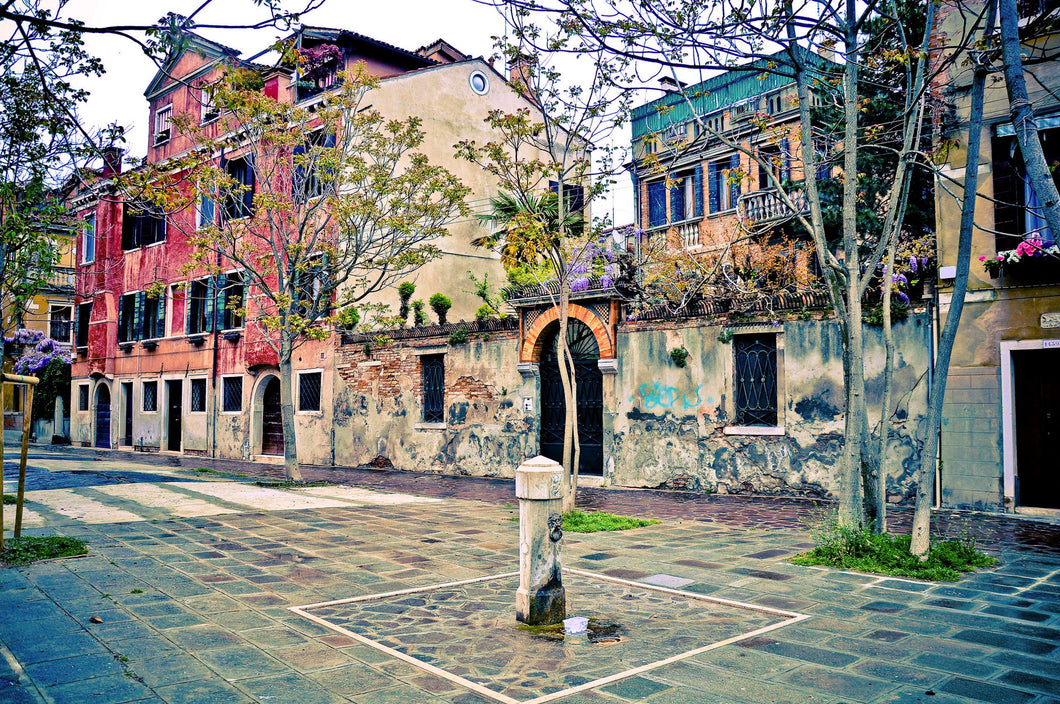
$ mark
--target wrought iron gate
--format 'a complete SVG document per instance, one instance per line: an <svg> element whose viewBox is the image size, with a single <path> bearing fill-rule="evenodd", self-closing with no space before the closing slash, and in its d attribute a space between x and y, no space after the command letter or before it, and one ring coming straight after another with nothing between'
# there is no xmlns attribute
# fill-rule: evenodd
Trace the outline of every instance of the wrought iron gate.
<svg viewBox="0 0 1060 704"><path fill-rule="evenodd" d="M574 372L577 388L576 400L578 433L580 452L579 473L601 475L603 470L603 423L602 374L598 366L599 350L591 330L581 322L573 319L568 322L568 345L574 357ZM545 345L540 363L541 387L541 454L562 463L563 440L566 408L559 366L557 347L558 327L557 323Z"/></svg>

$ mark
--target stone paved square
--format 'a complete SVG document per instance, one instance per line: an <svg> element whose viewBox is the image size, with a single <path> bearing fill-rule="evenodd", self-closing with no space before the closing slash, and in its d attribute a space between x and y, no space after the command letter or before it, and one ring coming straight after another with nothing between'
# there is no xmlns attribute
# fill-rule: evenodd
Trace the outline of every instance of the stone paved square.
<svg viewBox="0 0 1060 704"><path fill-rule="evenodd" d="M500 702L545 702L613 682L614 691L625 692L642 679L628 679L640 673L789 625L807 618L799 614L634 583L579 570L564 571L568 616L589 617L591 626L587 637L527 630L515 620L514 606L518 577L512 574L291 608L296 612L417 666ZM643 692L647 694L667 688L654 684Z"/></svg>

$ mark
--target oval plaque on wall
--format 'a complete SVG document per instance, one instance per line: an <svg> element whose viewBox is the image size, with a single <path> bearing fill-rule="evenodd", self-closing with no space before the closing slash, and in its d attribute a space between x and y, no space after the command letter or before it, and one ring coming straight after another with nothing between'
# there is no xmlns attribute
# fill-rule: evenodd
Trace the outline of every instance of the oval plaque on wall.
<svg viewBox="0 0 1060 704"><path fill-rule="evenodd" d="M1040 321L1041 327L1046 329L1053 328L1060 328L1060 312L1053 312L1049 313L1042 313Z"/></svg>

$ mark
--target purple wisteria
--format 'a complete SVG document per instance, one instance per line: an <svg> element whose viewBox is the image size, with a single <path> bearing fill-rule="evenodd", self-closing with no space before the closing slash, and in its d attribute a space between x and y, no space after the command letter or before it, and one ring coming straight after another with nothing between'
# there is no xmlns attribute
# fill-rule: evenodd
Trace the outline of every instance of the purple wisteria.
<svg viewBox="0 0 1060 704"><path fill-rule="evenodd" d="M33 375L39 372L55 361L59 360L66 364L70 364L74 361L70 352L62 347L57 341L46 337L41 331L20 328L9 337L4 338L5 345L14 344L21 349L15 361L14 370L16 374L25 375Z"/></svg>

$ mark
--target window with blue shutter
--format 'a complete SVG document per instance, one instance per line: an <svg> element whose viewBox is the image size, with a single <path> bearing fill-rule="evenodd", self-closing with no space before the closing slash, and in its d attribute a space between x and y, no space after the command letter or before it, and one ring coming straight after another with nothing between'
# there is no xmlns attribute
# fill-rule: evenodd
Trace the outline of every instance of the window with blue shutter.
<svg viewBox="0 0 1060 704"><path fill-rule="evenodd" d="M165 337L166 307L166 295L164 290L155 300L156 308L156 317L153 337L158 338Z"/></svg>
<svg viewBox="0 0 1060 704"><path fill-rule="evenodd" d="M666 197L665 182L660 180L652 182L648 184L648 227L651 228L661 226L666 224Z"/></svg>
<svg viewBox="0 0 1060 704"><path fill-rule="evenodd" d="M790 145L789 147L789 138L783 138L781 141L781 157L782 161L781 174L781 181L784 182L790 180L791 176Z"/></svg>
<svg viewBox="0 0 1060 704"><path fill-rule="evenodd" d="M200 228L215 224L216 203L213 196L204 195L200 197L198 212L198 225Z"/></svg>
<svg viewBox="0 0 1060 704"><path fill-rule="evenodd" d="M684 179L676 179L674 184L670 190L670 222L678 222L685 219L684 214L685 209L684 188Z"/></svg>
<svg viewBox="0 0 1060 704"><path fill-rule="evenodd" d="M739 154L735 154L730 157L728 180L730 188L730 197L728 205L730 209L736 207L741 190L741 182L738 177L737 173L740 168L740 158Z"/></svg>
<svg viewBox="0 0 1060 704"><path fill-rule="evenodd" d="M143 319L145 308L145 293L142 291L136 293L134 297L133 329L131 339L138 340L142 339L144 330Z"/></svg>
<svg viewBox="0 0 1060 704"><path fill-rule="evenodd" d="M226 173L232 178L236 185L225 199L223 216L227 219L240 219L250 217L253 213L253 200L255 181L252 155L247 155L243 157L228 160L223 162Z"/></svg>
<svg viewBox="0 0 1060 704"><path fill-rule="evenodd" d="M707 175L708 187L708 197L709 213L718 213L721 209L722 191L720 175L720 171L718 168L718 162L709 162Z"/></svg>
<svg viewBox="0 0 1060 704"><path fill-rule="evenodd" d="M702 163L696 165L693 174L694 204L694 212L696 217L702 217L704 213L703 190L703 172Z"/></svg>

